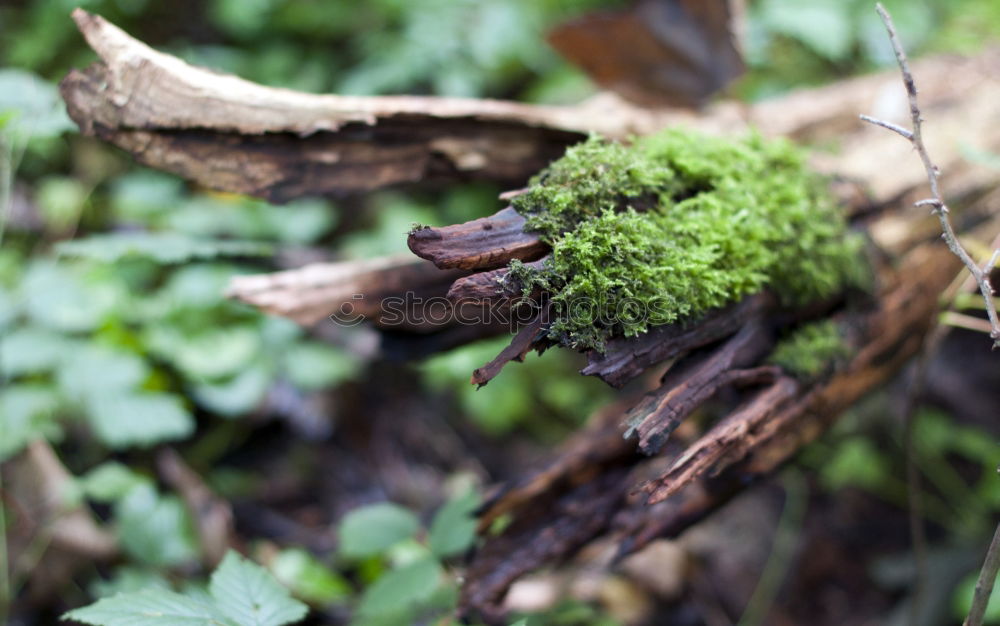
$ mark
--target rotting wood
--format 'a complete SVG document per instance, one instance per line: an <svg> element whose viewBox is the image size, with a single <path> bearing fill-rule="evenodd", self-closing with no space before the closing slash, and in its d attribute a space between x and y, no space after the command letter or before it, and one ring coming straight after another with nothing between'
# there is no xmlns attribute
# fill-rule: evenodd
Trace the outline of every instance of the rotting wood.
<svg viewBox="0 0 1000 626"><path fill-rule="evenodd" d="M689 111L642 109L605 93L575 107L548 107L501 101L409 96L370 97L308 94L264 86L188 64L175 57L151 49L102 18L78 9L72 16L101 61L87 69L71 71L60 86L70 114L82 131L117 145L148 166L177 174L208 187L284 201L301 196L362 192L392 185L487 179L518 186L590 131L621 139L679 124L718 134L741 133L752 127L767 136L790 136L804 140L838 140L838 154L817 155L813 162L820 170L867 182L879 197L892 197L919 182L919 172L896 172L893 177L875 176L884 163L905 159L906 147L874 129L859 128L856 111L866 111L892 121L902 121L892 90L898 90L898 77L891 71L798 92L750 106L722 101L697 114ZM927 137L945 174L961 156L961 141L976 145L997 132L987 127L983 113L994 109L990 86L996 86L1000 49L969 58L939 57L921 60L912 67L921 80L923 107L928 119L961 107L970 115L928 128ZM984 166L977 175L992 176Z"/></svg>
<svg viewBox="0 0 1000 626"><path fill-rule="evenodd" d="M592 538L609 531L623 538L619 551L624 555L656 537L675 535L725 502L756 477L770 473L816 437L846 408L890 378L916 351L937 309L937 297L959 266L941 242L927 243L922 218L911 209L894 209L924 180L916 167L886 173L884 165L910 158L909 148L895 138L857 123L856 114L865 111L897 123L907 116L895 71L861 78L747 107L723 102L698 117L620 108L612 99L567 109L515 106L506 103L399 98L349 99L270 90L262 95L265 103L281 102L281 114L264 107L252 116L259 126L233 127L240 119L239 108L224 108L226 116L201 115L200 99L214 97L211 88L185 100L173 99L163 119L150 115L149 95L162 85L179 84L190 97L190 67L145 48L105 22L77 18L105 64L71 76L62 87L72 113L82 128L133 151L145 162L213 186L283 199L299 194L351 191L407 182L496 177L495 150L432 150L427 142L405 143L421 124L447 143L458 126L466 130L461 141L490 143L512 129L534 129L517 165L524 176L536 171L544 140L562 147L592 129L619 139L631 132L645 133L679 121L714 132L741 132L751 123L764 133L820 141L837 139L837 151L817 152L812 161L822 171L838 174L867 191L866 205L888 208L880 214L857 211L869 224L873 240L895 265L882 269L874 311L856 313L857 353L847 366L822 383L807 385L790 403L719 448L700 447L712 454L691 457L693 464L669 472L687 440L675 433L663 456L646 458L620 437L620 419L627 407L605 414L600 427L582 431L542 473L524 478L493 501L480 518L485 522L505 513L515 516L516 530L489 538L471 564L461 606L498 615L504 590L520 575L548 562L563 560ZM1000 129L995 125L1000 97L1000 79L995 72L1000 52L993 50L970 59L940 58L923 60L912 68L921 81L927 136L945 176L944 186L957 198L973 199L997 184L996 171L962 156L965 145L987 152L1000 152ZM305 149L271 172L264 140L274 134L286 143L289 154L313 137L346 143L328 151ZM361 159L365 146L362 138L381 149L388 136L413 151L395 154L411 171L380 154ZM337 178L323 170L323 184L292 176L280 168L320 171L330 160L351 165ZM649 481L674 495L651 507L644 493L629 493L629 488ZM623 383L665 357L647 359L623 369ZM218 146L226 146L235 165L213 171ZM244 82L251 90L225 105L234 107L260 87ZM426 164L444 153L448 160L437 169ZM754 367L720 373L737 378ZM531 347L511 347L515 358ZM706 344L732 336L738 326ZM324 128L309 125L309 120L330 124Z"/></svg>
<svg viewBox="0 0 1000 626"><path fill-rule="evenodd" d="M446 269L490 270L504 266L511 260L532 261L541 257L549 248L535 236L524 231L526 220L514 208L508 207L490 216L451 226L418 228L409 234L407 243L412 252L418 256L430 260L439 268Z"/></svg>

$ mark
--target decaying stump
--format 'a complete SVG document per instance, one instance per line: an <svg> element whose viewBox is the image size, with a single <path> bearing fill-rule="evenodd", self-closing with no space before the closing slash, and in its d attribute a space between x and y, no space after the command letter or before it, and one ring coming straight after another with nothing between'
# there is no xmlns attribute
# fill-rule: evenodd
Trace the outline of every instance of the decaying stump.
<svg viewBox="0 0 1000 626"><path fill-rule="evenodd" d="M508 514L513 521L501 534L487 538L470 563L463 588L462 609L498 621L505 591L517 577L546 563L563 560L600 535L616 537L622 557L661 537L673 536L711 512L758 477L770 473L816 437L848 406L892 377L917 352L938 311L938 296L957 275L961 265L938 239L935 218L909 206L925 179L904 141L857 121L861 111L898 123L907 120L906 97L894 70L749 106L721 102L699 114L638 109L610 98L577 107L537 107L505 102L404 97L374 98L305 95L215 75L150 49L99 18L77 10L73 17L103 61L82 72L73 72L61 85L71 115L83 130L126 149L145 164L176 173L208 186L284 201L302 195L358 192L393 185L473 179L498 180L517 186L592 130L617 139L679 123L716 133L741 133L754 126L767 136L782 135L835 147L814 154L814 167L837 178L835 185L854 226L869 232L876 276L874 292L848 308L841 299L798 311L780 310L768 294L759 294L686 324L659 327L638 338L613 340L604 354L592 353L582 374L597 375L617 388L637 379L644 382L598 413L542 467L493 496L481 512L482 529ZM233 280L229 295L310 326L364 295L358 310L382 327L393 328L377 305L410 289L447 300L452 307L510 306L511 300L498 286L510 259L539 264L549 249L523 227L523 219L510 208L466 224L413 231L409 247L424 260L378 259L360 263L320 265ZM915 64L926 122L925 138L940 165L961 232L990 239L997 230L998 172L963 156L963 149L1000 153L998 50L972 58L931 58ZM832 318L846 333L853 355L820 377L796 378L767 360L778 329L816 318ZM507 361L523 358L536 343L541 317L527 323L496 360L473 373L473 383L487 383ZM449 346L501 331L492 326L437 328L451 338L432 345ZM724 409L712 423L685 421L714 398ZM424 333L435 329L419 320L404 329ZM627 421L637 439L623 438Z"/></svg>

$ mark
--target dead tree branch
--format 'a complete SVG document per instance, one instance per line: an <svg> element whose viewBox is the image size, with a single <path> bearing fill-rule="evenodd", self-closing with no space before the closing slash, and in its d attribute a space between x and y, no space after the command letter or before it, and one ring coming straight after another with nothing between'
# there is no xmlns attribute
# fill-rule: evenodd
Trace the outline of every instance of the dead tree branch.
<svg viewBox="0 0 1000 626"><path fill-rule="evenodd" d="M943 237L952 253L956 255L975 278L984 299L991 328L990 334L994 348L1000 347L1000 322L993 299L993 289L990 284L990 272L1000 256L1000 249L996 250L984 266L980 267L958 240L949 215L950 211L941 193L939 183L940 171L931 159L923 139L922 126L923 120L917 97L917 87L904 50L897 34L891 16L879 2L876 9L885 26L897 60L907 94L913 130L908 130L895 124L862 114L861 119L893 131L908 140L917 152L924 166L932 197L915 202L915 206L930 206L939 220Z"/></svg>

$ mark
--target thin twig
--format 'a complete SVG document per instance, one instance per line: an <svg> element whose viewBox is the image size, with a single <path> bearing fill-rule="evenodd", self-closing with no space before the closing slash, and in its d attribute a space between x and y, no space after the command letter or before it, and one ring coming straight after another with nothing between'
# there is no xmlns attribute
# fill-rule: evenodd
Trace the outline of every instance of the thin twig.
<svg viewBox="0 0 1000 626"><path fill-rule="evenodd" d="M976 584L972 603L969 614L962 626L981 626L990 598L1000 567L1000 525L998 525L990 545L982 568Z"/></svg>
<svg viewBox="0 0 1000 626"><path fill-rule="evenodd" d="M999 257L1000 250L994 252L990 262L981 268L958 241L949 217L949 210L939 189L940 172L931 159L922 138L922 119L917 98L917 88L908 63L907 57L897 35L892 19L880 2L876 9L885 26L899 65L908 97L910 111L913 128L909 131L897 125L865 115L860 116L862 120L893 131L907 139L917 151L926 171L932 197L918 202L916 206L931 206L941 225L943 237L949 248L962 262L974 277L985 300L994 348L1000 347L1000 322L992 297L992 289L989 280L990 269Z"/></svg>

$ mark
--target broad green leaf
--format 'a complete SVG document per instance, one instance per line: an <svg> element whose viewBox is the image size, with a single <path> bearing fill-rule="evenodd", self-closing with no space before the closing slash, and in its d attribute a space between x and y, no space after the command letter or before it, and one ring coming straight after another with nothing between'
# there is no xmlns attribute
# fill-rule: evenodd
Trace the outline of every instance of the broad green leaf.
<svg viewBox="0 0 1000 626"><path fill-rule="evenodd" d="M5 336L0 337L0 370L5 375L10 377L26 374L36 374L54 369L62 357L73 350L76 345L64 335L42 328L29 326L15 329Z"/></svg>
<svg viewBox="0 0 1000 626"><path fill-rule="evenodd" d="M285 355L284 360L285 368L289 378L294 385L304 390L314 390L335 385L357 373L359 365L356 359L343 350L313 342L301 342L291 347Z"/></svg>
<svg viewBox="0 0 1000 626"><path fill-rule="evenodd" d="M67 612L62 618L98 626L245 626L229 619L214 606L194 598L164 589L149 589L131 593L122 593L108 598L104 598L89 606Z"/></svg>
<svg viewBox="0 0 1000 626"><path fill-rule="evenodd" d="M148 482L148 479L134 472L126 466L116 461L107 461L89 471L80 478L81 486L86 496L96 501L103 502L112 502L118 500L138 485Z"/></svg>
<svg viewBox="0 0 1000 626"><path fill-rule="evenodd" d="M0 112L13 114L4 127L12 130L21 141L31 137L50 137L59 135L68 130L74 130L75 126L68 117L56 86L27 71L14 68L0 69Z"/></svg>
<svg viewBox="0 0 1000 626"><path fill-rule="evenodd" d="M157 292L156 297L165 301L167 308L171 310L190 307L201 308L217 305L223 298L224 291L231 277L238 272L233 266L220 263L202 263L189 265L179 268L171 274L164 288Z"/></svg>
<svg viewBox="0 0 1000 626"><path fill-rule="evenodd" d="M279 581L290 589L298 596L312 603L326 605L345 599L351 595L351 586L344 578L324 565L305 549L284 549L271 562L270 569Z"/></svg>
<svg viewBox="0 0 1000 626"><path fill-rule="evenodd" d="M438 561L432 558L425 558L384 574L372 585L365 590L357 610L359 617L368 618L407 610L430 600L441 585L444 572Z"/></svg>
<svg viewBox="0 0 1000 626"><path fill-rule="evenodd" d="M211 594L220 610L229 618L242 626L278 626L298 621L305 617L308 610L304 604L292 598L287 589L280 585L266 570L230 551L212 576L209 588Z"/></svg>
<svg viewBox="0 0 1000 626"><path fill-rule="evenodd" d="M95 344L86 344L67 356L59 365L56 378L62 392L76 402L96 399L111 395L118 396L139 386L149 373L149 366L143 359L134 353L118 350Z"/></svg>
<svg viewBox="0 0 1000 626"><path fill-rule="evenodd" d="M108 446L115 449L137 446L147 447L161 442L184 439L192 434L195 428L194 419L178 398L172 394L153 392L138 392L122 394L103 394L92 398L87 404L87 415L96 435Z"/></svg>
<svg viewBox="0 0 1000 626"><path fill-rule="evenodd" d="M137 233L129 232L98 235L92 235L86 238L64 242L57 245L56 250L61 255L82 257L109 263L116 262L125 257L144 257L165 264L181 263L195 259L208 259L226 256L266 256L273 252L272 247L265 243L246 241L199 239L175 233Z"/></svg>
<svg viewBox="0 0 1000 626"><path fill-rule="evenodd" d="M438 511L433 520L429 532L429 544L433 553L440 558L444 558L464 552L475 542L477 521L473 514L481 502L478 495L471 489L450 500Z"/></svg>
<svg viewBox="0 0 1000 626"><path fill-rule="evenodd" d="M66 266L46 260L33 262L26 273L19 288L21 298L25 305L28 316L39 325L65 331L86 331L94 329L108 316L125 305L125 295L117 285L108 281L88 280Z"/></svg>
<svg viewBox="0 0 1000 626"><path fill-rule="evenodd" d="M18 453L29 442L39 437L51 438L59 434L59 428L54 422L54 413L58 405L58 399L54 390L46 386L22 384L10 386L0 391L0 462Z"/></svg>
<svg viewBox="0 0 1000 626"><path fill-rule="evenodd" d="M186 510L181 502L174 496L161 496L151 484L143 483L134 487L115 504L114 511L119 524L119 533L123 547L132 557L142 563L154 566L175 566L195 558L197 553L192 527Z"/></svg>
<svg viewBox="0 0 1000 626"><path fill-rule="evenodd" d="M411 512L395 504L384 502L359 508L350 512L341 520L338 532L341 555L352 558L361 558L379 553L396 543L412 536L419 529L419 521Z"/></svg>

